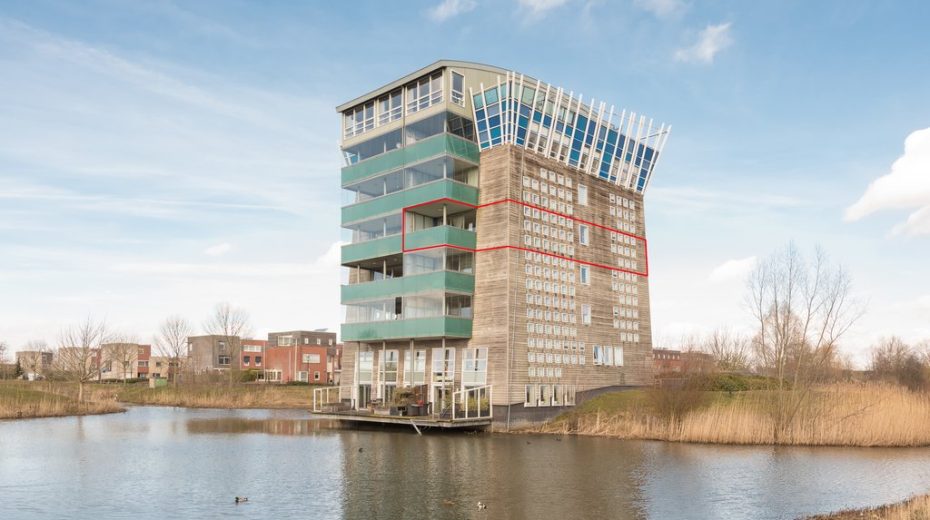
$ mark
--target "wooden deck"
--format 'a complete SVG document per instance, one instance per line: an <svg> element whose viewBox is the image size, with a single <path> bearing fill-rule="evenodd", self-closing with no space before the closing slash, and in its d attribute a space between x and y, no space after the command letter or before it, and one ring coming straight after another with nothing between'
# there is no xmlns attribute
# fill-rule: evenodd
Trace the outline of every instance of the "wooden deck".
<svg viewBox="0 0 930 520"><path fill-rule="evenodd" d="M455 420L434 418L430 416L400 416L378 415L367 413L361 413L357 411L345 411L343 412L311 412L314 417L325 419L361 423L394 425L421 428L459 429L468 430L482 429L491 425L492 419L488 417L482 418L457 419Z"/></svg>

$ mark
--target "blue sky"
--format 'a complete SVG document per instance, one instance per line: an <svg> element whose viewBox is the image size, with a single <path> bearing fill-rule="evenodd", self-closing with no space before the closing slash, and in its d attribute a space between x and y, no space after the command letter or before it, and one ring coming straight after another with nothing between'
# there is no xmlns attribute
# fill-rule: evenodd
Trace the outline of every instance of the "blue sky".
<svg viewBox="0 0 930 520"><path fill-rule="evenodd" d="M509 68L672 124L674 129L646 197L656 343L672 346L682 334L727 326L745 330L750 317L743 305L743 277L753 262L792 240L807 250L818 244L848 268L869 311L847 338L847 352L860 361L870 341L894 333L913 341L930 337L930 133L930 70L930 5L925 2L768 2L651 0L605 1L561 0L381 2L345 3L201 1L196 2L30 1L0 3L0 295L0 338L16 347L39 337L53 344L61 324L92 314L147 341L164 316L180 312L199 325L216 301L230 301L251 311L257 335L275 329L338 327L339 122L333 106L441 58L483 62Z"/></svg>

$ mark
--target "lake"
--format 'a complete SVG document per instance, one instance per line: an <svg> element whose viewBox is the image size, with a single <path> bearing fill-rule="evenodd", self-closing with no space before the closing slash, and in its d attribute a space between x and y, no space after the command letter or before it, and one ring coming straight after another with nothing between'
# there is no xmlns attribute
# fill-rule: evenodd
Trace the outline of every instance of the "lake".
<svg viewBox="0 0 930 520"><path fill-rule="evenodd" d="M712 446L591 438L490 434L430 434L419 436L413 431L369 431L345 429L294 410L202 410L156 407L132 407L124 414L0 422L0 518L217 518L222 517L339 519L343 518L532 519L746 519L781 519L853 506L878 505L930 490L930 449L790 448ZM249 497L246 504L233 504L236 495ZM484 511L475 507L479 501L488 505Z"/></svg>

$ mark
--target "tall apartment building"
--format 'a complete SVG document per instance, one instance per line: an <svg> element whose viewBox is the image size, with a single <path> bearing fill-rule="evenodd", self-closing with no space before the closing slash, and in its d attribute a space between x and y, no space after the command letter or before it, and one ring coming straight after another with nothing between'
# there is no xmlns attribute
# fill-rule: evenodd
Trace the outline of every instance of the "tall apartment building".
<svg viewBox="0 0 930 520"><path fill-rule="evenodd" d="M576 404L579 395L610 388L652 383L651 332L643 196L670 129L647 118L501 68L459 61L440 61L337 107L342 116L342 186L352 199L342 210L342 226L352 232L352 241L342 248L342 265L349 269L348 284L341 288L347 317L341 331L345 347L341 399L360 411L374 400L389 401L399 385L422 387L434 411L461 389L488 388L495 419L534 419Z"/></svg>

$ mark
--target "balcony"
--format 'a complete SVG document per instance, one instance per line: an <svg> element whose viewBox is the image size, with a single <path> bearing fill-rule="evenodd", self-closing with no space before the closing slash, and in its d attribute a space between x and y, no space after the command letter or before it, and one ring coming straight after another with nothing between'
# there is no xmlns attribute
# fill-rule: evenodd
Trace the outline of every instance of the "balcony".
<svg viewBox="0 0 930 520"><path fill-rule="evenodd" d="M405 239L404 247L406 251L440 245L447 244L473 250L476 248L476 232L452 226L436 226L424 230L407 233Z"/></svg>
<svg viewBox="0 0 930 520"><path fill-rule="evenodd" d="M341 302L344 304L356 301L372 300L439 290L467 293L474 293L474 275L450 271L440 271L429 273L393 278L341 286Z"/></svg>
<svg viewBox="0 0 930 520"><path fill-rule="evenodd" d="M401 235L397 234L390 236L363 242L342 245L341 264L346 265L372 258L376 258L401 253Z"/></svg>
<svg viewBox="0 0 930 520"><path fill-rule="evenodd" d="M433 200L447 198L464 202L475 205L478 201L478 191L475 187L448 179L443 179L365 201L342 207L342 223L345 224L382 214L400 211L404 207Z"/></svg>
<svg viewBox="0 0 930 520"><path fill-rule="evenodd" d="M472 329L472 320L467 318L447 317L440 317L405 319L378 322L358 323L344 323L341 327L341 338L346 341L367 341L420 338L439 338L444 337L467 338L471 337Z"/></svg>
<svg viewBox="0 0 930 520"><path fill-rule="evenodd" d="M444 155L450 155L457 156L477 164L479 160L479 150L476 143L450 134L441 134L423 140L409 146L391 151L343 168L341 176L343 186L377 174L400 168L405 165Z"/></svg>

